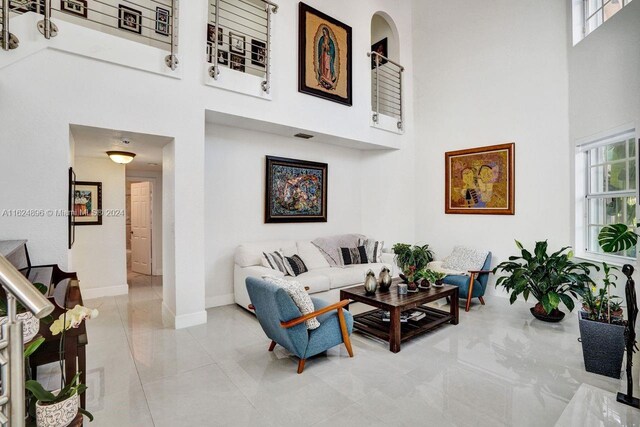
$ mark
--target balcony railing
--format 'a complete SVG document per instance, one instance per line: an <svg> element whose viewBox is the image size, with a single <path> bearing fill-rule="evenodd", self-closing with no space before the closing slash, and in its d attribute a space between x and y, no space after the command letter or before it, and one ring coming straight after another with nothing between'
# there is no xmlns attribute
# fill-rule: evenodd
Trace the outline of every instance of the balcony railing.
<svg viewBox="0 0 640 427"><path fill-rule="evenodd" d="M370 52L366 55L371 58L372 64L372 98L373 123L380 123L380 115L388 116L397 119L397 126L399 130L403 130L404 122L404 116L402 88L403 82L402 76L404 71L404 67L396 62L376 52Z"/></svg>
<svg viewBox="0 0 640 427"><path fill-rule="evenodd" d="M10 16L31 12L43 14L43 19L38 22L38 29L46 39L57 36L58 29L54 22L57 19L68 21L103 32L162 49L170 52L165 61L168 67L175 69L178 64L177 54L178 46L178 0L14 0L2 0L2 49L7 50L18 46L18 38L9 34Z"/></svg>
<svg viewBox="0 0 640 427"><path fill-rule="evenodd" d="M271 66L270 62L271 44L271 15L277 12L278 5L268 0L210 0L209 19L207 31L207 62L211 64L208 75L217 80L221 73L228 71L246 73L263 78L261 85L263 91L268 94L270 90L270 74Z"/></svg>

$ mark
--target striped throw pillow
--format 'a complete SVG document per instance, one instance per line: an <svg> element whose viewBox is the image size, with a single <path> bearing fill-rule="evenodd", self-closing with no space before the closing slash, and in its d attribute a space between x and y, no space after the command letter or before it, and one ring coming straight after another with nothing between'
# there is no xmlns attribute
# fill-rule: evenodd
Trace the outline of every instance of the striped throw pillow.
<svg viewBox="0 0 640 427"><path fill-rule="evenodd" d="M361 264L365 264L369 263L365 247L363 246L359 246L355 248L340 248L343 264L344 265Z"/></svg>
<svg viewBox="0 0 640 427"><path fill-rule="evenodd" d="M359 244L365 247L368 259L370 263L378 263L382 262L381 258L383 246L384 246L384 241L377 241L374 239L361 239Z"/></svg>
<svg viewBox="0 0 640 427"><path fill-rule="evenodd" d="M275 270L279 271L287 275L292 275L288 268L284 255L281 251L276 251L269 253L263 252L262 263L263 266Z"/></svg>
<svg viewBox="0 0 640 427"><path fill-rule="evenodd" d="M306 272L308 272L308 268L306 266L304 262L299 255L294 255L291 257L285 257L286 262L289 268L288 269L292 274L292 276L297 276Z"/></svg>

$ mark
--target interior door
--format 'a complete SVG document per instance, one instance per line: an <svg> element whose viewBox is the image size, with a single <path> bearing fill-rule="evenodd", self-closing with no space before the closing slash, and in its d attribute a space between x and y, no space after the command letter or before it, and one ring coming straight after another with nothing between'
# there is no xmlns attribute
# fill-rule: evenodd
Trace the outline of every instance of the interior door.
<svg viewBox="0 0 640 427"><path fill-rule="evenodd" d="M147 275L151 275L151 258L152 254L151 250L152 246L151 235L152 226L151 217L151 182L131 183L131 253L132 271L138 273Z"/></svg>

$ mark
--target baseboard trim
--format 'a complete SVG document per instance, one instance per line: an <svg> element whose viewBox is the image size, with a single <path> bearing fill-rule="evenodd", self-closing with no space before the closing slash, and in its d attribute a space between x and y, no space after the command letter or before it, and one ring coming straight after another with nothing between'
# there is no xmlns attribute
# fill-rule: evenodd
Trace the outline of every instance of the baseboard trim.
<svg viewBox="0 0 640 427"><path fill-rule="evenodd" d="M211 297L206 298L205 303L205 308L210 308L222 306L227 305L234 304L235 301L233 292L230 294L223 295Z"/></svg>
<svg viewBox="0 0 640 427"><path fill-rule="evenodd" d="M164 326L169 328L180 329L207 323L207 314L205 310L198 312L177 316L163 301L162 306L162 317Z"/></svg>
<svg viewBox="0 0 640 427"><path fill-rule="evenodd" d="M83 296L83 299L87 300L96 298L112 296L125 295L129 293L129 287L126 283L125 285L104 287L92 288L81 288Z"/></svg>

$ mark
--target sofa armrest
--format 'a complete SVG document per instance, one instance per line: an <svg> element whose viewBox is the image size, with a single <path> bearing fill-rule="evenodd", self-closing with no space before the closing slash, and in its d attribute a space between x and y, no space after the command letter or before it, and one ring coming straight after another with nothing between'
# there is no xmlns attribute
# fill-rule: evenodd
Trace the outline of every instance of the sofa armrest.
<svg viewBox="0 0 640 427"><path fill-rule="evenodd" d="M268 268L261 266L240 267L237 263L234 268L234 301L243 308L247 310L250 303L250 299L246 287L246 277L252 277L261 278L266 275L269 275L277 277L284 277L284 273Z"/></svg>
<svg viewBox="0 0 640 427"><path fill-rule="evenodd" d="M284 277L285 275L283 272L269 268L261 266L250 266L248 267L241 268L241 270L245 275L245 280L247 276L248 277L252 277L261 278L268 275L280 278Z"/></svg>

